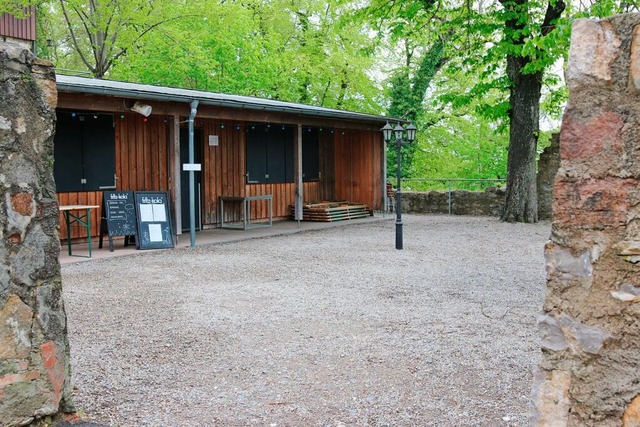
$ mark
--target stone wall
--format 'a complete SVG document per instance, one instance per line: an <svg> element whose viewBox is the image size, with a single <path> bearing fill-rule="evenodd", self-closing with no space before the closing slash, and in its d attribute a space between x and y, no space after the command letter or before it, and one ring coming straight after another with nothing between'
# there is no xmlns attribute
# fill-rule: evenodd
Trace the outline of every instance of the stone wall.
<svg viewBox="0 0 640 427"><path fill-rule="evenodd" d="M547 295L539 322L541 336L542 358L533 389L533 424L539 426L640 426L640 14L628 14L605 20L578 20L574 23L567 73L570 96L562 124L560 145L561 165L555 180L555 196L551 238L545 248L547 271Z"/></svg>
<svg viewBox="0 0 640 427"><path fill-rule="evenodd" d="M55 106L58 101L52 64L39 60L21 46L0 42L0 155L0 186L3 194L0 203L0 426L14 426L27 424L37 419L73 409L70 398L69 355L58 256L60 250L56 194L53 176L53 136L55 128Z"/></svg>
<svg viewBox="0 0 640 427"><path fill-rule="evenodd" d="M553 134L551 138L551 144L542 151L538 163L538 169L536 178L538 199L538 219L550 219L552 215L552 208L554 199L553 188L555 176L560 166L559 139L559 134Z"/></svg>
<svg viewBox="0 0 640 427"><path fill-rule="evenodd" d="M456 190L451 192L451 213L457 215L486 216L500 216L504 205L505 191L502 189L491 187L482 192L475 192L463 190ZM402 192L402 211L406 213L432 213L447 214L449 207L449 194L445 191L432 191L428 192Z"/></svg>

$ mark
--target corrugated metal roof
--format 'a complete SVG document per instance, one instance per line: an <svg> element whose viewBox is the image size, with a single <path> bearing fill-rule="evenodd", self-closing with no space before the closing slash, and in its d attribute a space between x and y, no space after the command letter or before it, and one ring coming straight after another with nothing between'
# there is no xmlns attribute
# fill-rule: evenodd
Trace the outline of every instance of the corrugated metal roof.
<svg viewBox="0 0 640 427"><path fill-rule="evenodd" d="M79 93L121 97L134 99L189 103L193 100L198 100L200 105L204 105L275 112L281 112L299 115L384 124L387 120L402 121L388 117L313 106L254 97L176 88L144 84L123 82L64 75L57 75L57 87L59 92Z"/></svg>
<svg viewBox="0 0 640 427"><path fill-rule="evenodd" d="M36 18L35 9L33 6L26 9L26 17L18 18L7 13L0 14L0 36L6 36L24 40L32 41L36 40Z"/></svg>

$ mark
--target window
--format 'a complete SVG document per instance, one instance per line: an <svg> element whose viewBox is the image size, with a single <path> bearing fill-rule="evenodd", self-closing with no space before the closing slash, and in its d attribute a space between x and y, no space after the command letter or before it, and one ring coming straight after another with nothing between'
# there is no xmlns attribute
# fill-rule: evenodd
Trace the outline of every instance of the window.
<svg viewBox="0 0 640 427"><path fill-rule="evenodd" d="M247 147L246 160L247 184L262 183L289 183L294 182L294 131L292 127L276 125L250 125L247 131Z"/></svg>
<svg viewBox="0 0 640 427"><path fill-rule="evenodd" d="M58 192L93 191L108 188L113 188L115 172L115 137L113 116L109 114L99 114L88 112L76 112L62 111L57 113L56 132L54 140L54 175Z"/></svg>
<svg viewBox="0 0 640 427"><path fill-rule="evenodd" d="M320 173L319 166L320 168L319 153L319 128L304 128L303 131L302 157L303 163L303 181L307 182L310 181L316 181L320 179Z"/></svg>

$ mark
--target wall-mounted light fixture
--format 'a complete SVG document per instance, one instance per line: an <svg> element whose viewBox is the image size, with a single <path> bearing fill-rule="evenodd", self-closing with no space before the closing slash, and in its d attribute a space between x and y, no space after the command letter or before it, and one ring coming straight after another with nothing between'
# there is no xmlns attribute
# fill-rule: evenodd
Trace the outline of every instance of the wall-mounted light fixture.
<svg viewBox="0 0 640 427"><path fill-rule="evenodd" d="M143 115L143 116L148 117L151 113L152 112L152 108L150 105L146 104L136 101L132 107L131 110Z"/></svg>

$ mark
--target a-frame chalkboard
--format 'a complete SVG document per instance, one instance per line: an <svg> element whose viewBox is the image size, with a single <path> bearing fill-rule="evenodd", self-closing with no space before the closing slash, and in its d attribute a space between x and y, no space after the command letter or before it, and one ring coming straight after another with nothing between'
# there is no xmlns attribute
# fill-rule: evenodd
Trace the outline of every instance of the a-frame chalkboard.
<svg viewBox="0 0 640 427"><path fill-rule="evenodd" d="M134 192L136 208L137 218L138 237L136 241L138 249L148 249L173 248L174 246L169 200L167 192Z"/></svg>
<svg viewBox="0 0 640 427"><path fill-rule="evenodd" d="M137 234L136 219L136 213L134 195L133 191L103 191L102 213L99 244L99 248L102 248L103 236L107 234L109 242L109 249L113 253L113 236L125 236L125 246L127 246L130 238Z"/></svg>

